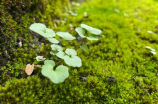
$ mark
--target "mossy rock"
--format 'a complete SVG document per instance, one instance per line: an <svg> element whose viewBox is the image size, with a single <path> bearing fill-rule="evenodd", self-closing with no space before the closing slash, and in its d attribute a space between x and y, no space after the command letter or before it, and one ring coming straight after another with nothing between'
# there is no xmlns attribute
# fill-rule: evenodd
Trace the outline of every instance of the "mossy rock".
<svg viewBox="0 0 158 104"><path fill-rule="evenodd" d="M35 22L45 23L47 25L51 28L52 27L55 20L61 18L62 18L64 10L62 7L68 7L69 5L69 1L67 0L46 0L48 1L42 0L36 0L32 1L28 0L16 0L18 1L10 0L2 0L0 3L0 37L1 35L0 44L0 62L1 71L0 75L2 79L0 83L2 83L6 80L11 78L9 77L15 77L19 78L21 77L25 77L24 72L25 65L31 63L36 63L38 62L34 62L37 55L42 55L44 51L42 43L44 42L44 39L36 34L30 31L29 28L30 25ZM21 46L20 44L21 41Z"/></svg>
<svg viewBox="0 0 158 104"><path fill-rule="evenodd" d="M66 23L62 24L58 24L56 31L70 31L74 36L78 36L75 32L75 27L79 27L81 22L100 29L103 31L102 35L98 41L85 41L90 50L84 51L80 49L77 50L78 56L82 59L83 65L79 68L69 68L70 75L68 79L66 79L64 83L58 84L53 84L49 79L42 76L39 69L35 69L34 73L26 78L23 70L23 76L16 78L10 78L10 74L8 72L10 67L2 67L3 70L8 69L6 73L3 72L2 76L8 75L8 79L8 81L3 81L3 85L0 86L0 103L5 104L6 102L9 104L14 104L18 103L24 104L26 103L57 104L105 104L157 104L158 102L158 77L157 79L158 74L157 70L158 68L157 61L158 63L158 58L157 54L152 54L150 50L146 49L145 46L149 46L153 48L157 51L158 50L157 41L158 37L157 24L156 16L158 13L157 4L157 0L152 0L148 1L144 0L135 0L131 1L127 0L116 1L102 0L92 0L91 2L87 2L83 3L81 7L77 9L78 16L73 16L67 15L65 18L67 19ZM62 46L78 46L79 42L72 41L68 43L69 42L64 41ZM25 62L20 63L16 64L14 68L19 72L19 68L18 65L23 66L25 66ZM84 12L87 12L88 16L84 16ZM53 27L49 21L48 26ZM31 53L32 57L38 53L34 54ZM153 31L153 34L147 31ZM35 49L30 48L32 52ZM20 52L26 50L17 50ZM30 62L34 62L33 58ZM40 52L43 52L42 49L40 49ZM47 47L49 48L49 43ZM151 15L147 15L147 13Z"/></svg>

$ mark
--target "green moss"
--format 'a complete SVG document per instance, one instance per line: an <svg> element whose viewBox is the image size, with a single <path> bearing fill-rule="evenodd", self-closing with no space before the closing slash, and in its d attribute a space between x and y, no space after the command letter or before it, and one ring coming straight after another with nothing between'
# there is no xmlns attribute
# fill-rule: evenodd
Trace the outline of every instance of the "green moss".
<svg viewBox="0 0 158 104"><path fill-rule="evenodd" d="M24 22L22 24L18 24L11 14L1 13L7 8L1 8L4 6L0 4L1 10L0 12L3 17L0 23L2 24L8 21L2 30L6 30L5 37L9 36L10 34L14 34L13 41L8 41L12 43L3 48L2 52L9 48L6 47L13 47L13 52L9 52L9 56L14 58L6 61L5 66L1 67L0 73L1 83L4 84L0 86L0 103L5 104L5 103L12 104L38 103L59 104L69 104L73 103L82 104L101 104L105 103L112 104L154 104L158 103L158 90L157 86L158 82L157 78L158 58L157 54L153 55L145 46L149 46L155 49L157 53L158 48L157 43L158 39L157 32L157 17L158 12L157 5L157 1L152 0L148 1L144 0L120 0L122 1L115 0L111 1L107 0L94 0L83 3L81 7L77 9L78 16L71 16L66 12L61 11L59 8L67 8L62 5L68 5L69 7L68 0L64 0L66 4L60 5L62 0L50 2L49 0L42 5L35 1L32 5L39 5L40 8L47 4L47 9L27 7L34 11L22 15L22 19ZM83 64L81 68L69 68L70 76L63 84L54 84L48 79L41 75L40 70L36 68L31 76L27 77L24 72L25 64L30 63L40 64L35 61L35 56L44 54L44 44L42 44L42 39L32 32L28 31L28 28L34 21L39 22L45 22L48 27L53 29L56 31L70 31L71 35L77 36L74 29L82 23L101 29L103 32L98 41L85 41L89 48L88 52L80 49L77 50L79 58L81 57ZM24 37L24 42L23 47L16 48L15 45L18 37ZM71 42L63 41L63 46L76 47L80 44L74 41ZM84 17L84 12L88 13L89 17ZM48 53L50 49L50 44L47 44ZM10 23L13 24L10 31L9 29ZM152 31L157 34L148 33L147 31ZM53 23L56 23L57 28L55 28ZM0 43L5 46L6 42L5 42ZM65 18L61 16L65 14ZM39 51L34 51L39 48ZM52 56L48 55L49 59ZM18 10L21 7L17 7ZM63 19L66 18L66 21ZM11 61L14 60L14 63Z"/></svg>
<svg viewBox="0 0 158 104"><path fill-rule="evenodd" d="M0 6L0 14L1 18L0 19L0 37L1 35L0 44L0 50L2 53L0 54L1 58L0 59L2 62L0 63L0 67L6 66L5 67L6 69L0 73L0 76L4 76L7 74L8 77L1 78L4 79L10 79L10 77L23 77L25 76L23 72L24 72L25 65L31 63L36 63L38 62L34 62L37 55L43 55L43 50L39 51L41 48L42 39L34 33L28 30L30 25L31 24L35 22L44 22L50 27L52 27L53 21L57 18L63 17L62 16L63 8L57 8L59 7L68 6L69 4L68 0L63 0L59 2L59 0L46 0L48 1L42 0L38 1L38 0L31 1L29 0L25 0L25 2L21 0L16 1L12 0L2 0ZM23 37L22 43L22 47L19 47L19 38ZM53 13L49 12L53 9ZM50 5L54 5L55 6L50 6ZM65 3L60 3L63 2ZM61 15L56 15L59 14Z"/></svg>

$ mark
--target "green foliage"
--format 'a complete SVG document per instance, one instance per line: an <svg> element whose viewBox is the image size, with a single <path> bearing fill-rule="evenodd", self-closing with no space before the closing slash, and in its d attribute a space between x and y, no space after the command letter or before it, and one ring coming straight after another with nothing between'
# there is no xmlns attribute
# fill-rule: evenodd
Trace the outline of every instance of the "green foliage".
<svg viewBox="0 0 158 104"><path fill-rule="evenodd" d="M28 28L31 30L46 38L54 37L55 36L55 32L51 29L47 28L46 27L44 24L38 23L33 23L35 24L30 24L32 25Z"/></svg>
<svg viewBox="0 0 158 104"><path fill-rule="evenodd" d="M85 35L85 29L81 28L82 27L78 27L74 30L79 34L80 37L84 38L87 37L83 35Z"/></svg>
<svg viewBox="0 0 158 104"><path fill-rule="evenodd" d="M67 55L72 56L76 56L77 54L77 52L73 49L66 49L65 52Z"/></svg>
<svg viewBox="0 0 158 104"><path fill-rule="evenodd" d="M54 38L46 38L52 43L56 43L56 44L60 42L56 39Z"/></svg>
<svg viewBox="0 0 158 104"><path fill-rule="evenodd" d="M59 43L59 41L57 39L53 38L53 36L54 38L56 34L55 33L52 29L46 28L47 27L43 24L39 23L35 23L33 24L28 28L31 30L37 33L46 38L52 43Z"/></svg>
<svg viewBox="0 0 158 104"><path fill-rule="evenodd" d="M91 27L85 24L81 24L81 27L85 29L91 33L97 35L101 34L102 31L98 29Z"/></svg>
<svg viewBox="0 0 158 104"><path fill-rule="evenodd" d="M74 36L78 35L75 31L75 27L78 27L82 22L90 26L102 29L102 36L98 36L98 41L89 41L79 38L89 48L87 51L83 51L79 48L76 50L77 54L82 60L82 67L69 67L69 72L70 74L66 81L61 84L53 84L49 79L42 76L39 69L35 69L33 75L26 78L24 70L19 68L24 65L26 61L31 62L35 60L34 56L43 55L44 53L44 44L39 44L40 40L34 38L32 34L27 32L30 25L35 21L30 22L26 21L28 25L22 25L16 28L18 31L19 27L22 32L19 34L13 35L16 37L18 35L27 37L31 37L24 43L30 43L29 39L32 39L31 43L34 43L36 48L40 48L40 53L35 53L35 48L31 47L20 48L16 54L17 60L16 58L13 67L10 63L5 66L1 67L0 76L2 85L0 87L0 103L4 104L8 103L15 104L39 103L44 104L105 104L158 104L158 90L157 86L158 82L157 78L158 60L157 54L152 54L150 49L148 49L144 46L149 46L157 52L158 48L157 23L158 5L156 0L112 0L91 0L82 4L82 6L76 10L78 15L76 16L66 16L52 22L52 18L56 17L49 14L54 14L59 15L64 14L69 15L64 12L57 13L60 9L58 4L64 0L58 0L54 3L49 1L46 11L47 15L43 14L38 17L47 17L42 19L47 26L55 31L69 31ZM79 47L81 42L72 41L66 41L59 41L63 48L63 52L65 53L65 46L69 48ZM48 57L53 56L55 62L60 60L54 58L56 57L48 53L51 51L55 53L59 51L54 51L47 43ZM24 20L32 20L30 16L21 17ZM15 27L10 24L15 22L9 21L7 26ZM9 76L15 77L12 73L16 73L17 77L13 79ZM56 23L57 27L58 28L54 29L53 24ZM44 63L35 61L36 64L42 64ZM58 7L56 12L53 8ZM36 22L40 22L38 20L36 17ZM88 32L87 36L92 34ZM7 61L0 61L3 63ZM29 54L25 53L29 51ZM30 59L32 56L34 59ZM23 60L19 62L18 60Z"/></svg>
<svg viewBox="0 0 158 104"><path fill-rule="evenodd" d="M57 51L62 51L64 49L62 47L58 45L52 44L51 46L52 50Z"/></svg>
<svg viewBox="0 0 158 104"><path fill-rule="evenodd" d="M82 64L81 60L77 55L76 51L73 49L66 49L65 53L68 54L63 56L65 57L61 57L64 59L65 63L69 65L70 66L76 67L80 67Z"/></svg>
<svg viewBox="0 0 158 104"><path fill-rule="evenodd" d="M67 65L75 67L80 67L82 64L82 60L77 56L77 52L73 49L68 49L68 47L65 51L65 54L62 50L64 49L60 46L55 44L52 44L51 47L53 51L50 52L51 55L55 55L60 58L64 60ZM56 71L52 70L55 65L56 64L50 65L52 64L47 64L47 61L49 62L49 60L47 60L44 63L45 63L42 67L42 74L47 77L53 82L56 83L60 83L64 81L69 75L68 73L67 75L68 71L68 67L62 66L61 65L56 68L58 69L54 70ZM31 30L39 34L45 38L47 38L49 40L50 38L55 37L56 34L66 40L72 40L76 38L72 36L72 35L67 32L58 32L56 33L51 29L46 28L46 26L40 23L36 23L32 24L29 28ZM89 31L96 32L101 31L99 30L98 30L89 26L85 28L89 29ZM37 56L36 59L37 61L41 61L45 60L45 58L39 59L42 57ZM56 43L56 39L55 42L52 40L51 41L52 43ZM86 26L88 25L83 24ZM56 52L57 50L58 52L58 53ZM64 63L59 63L62 64ZM56 38L52 38L54 39ZM54 60L54 58L52 59ZM54 63L54 61L52 62ZM64 73L65 71L65 75ZM46 47L45 48L46 50ZM46 55L46 52L45 53Z"/></svg>
<svg viewBox="0 0 158 104"><path fill-rule="evenodd" d="M82 61L79 57L75 55L71 56L72 57L65 55L67 56L63 56L65 57L63 58L66 64L70 66L77 67L83 66L82 65Z"/></svg>
<svg viewBox="0 0 158 104"><path fill-rule="evenodd" d="M67 32L57 32L56 34L66 40L74 40L76 38L74 37L70 34Z"/></svg>
<svg viewBox="0 0 158 104"><path fill-rule="evenodd" d="M66 0L62 0L62 2L58 0L46 0L48 1L42 0L33 0L35 1L25 0L26 1L19 0L15 1L11 0L1 0L0 5L0 37L1 35L0 44L0 63L0 69L4 69L5 70L0 70L0 75L3 80L4 81L0 81L0 84L2 84L9 79L13 77L20 78L24 77L23 78L27 77L25 73L24 74L25 65L33 62L37 64L41 63L42 62L37 62L34 56L38 56L43 54L44 50L43 46L42 45L43 40L41 40L39 36L35 35L32 35L32 31L28 31L29 25L37 21L40 22L45 22L43 21L44 19L47 24L48 22L49 21L53 21L58 17L62 18L63 14L61 13L64 11L63 8L59 8L57 7L64 6L68 6L70 1ZM51 15L50 20L48 16L44 16L45 14L50 15ZM51 13L47 11L52 11L52 7L53 9L53 13ZM20 47L19 43L22 43ZM52 16L53 17L55 18L52 20ZM51 27L51 24L48 26ZM56 6L52 6L52 4L54 5ZM21 38L21 42L20 41Z"/></svg>
<svg viewBox="0 0 158 104"><path fill-rule="evenodd" d="M102 31L98 29L92 27L85 24L81 24L81 27L77 27L75 30L79 35L79 36L83 38L87 38L89 40L98 40L97 36L95 35L100 35ZM88 32L92 33L93 34L89 36L85 36L85 28Z"/></svg>
<svg viewBox="0 0 158 104"><path fill-rule="evenodd" d="M43 67L42 65L42 69L41 73L45 76L49 78L53 83L60 83L64 82L65 79L68 78L69 74L68 71L68 67L61 65L59 65L54 71L53 69L55 65L55 62L51 60L45 60L44 63Z"/></svg>
<svg viewBox="0 0 158 104"><path fill-rule="evenodd" d="M36 59L38 61L43 61L47 58L43 58L43 56L37 56Z"/></svg>

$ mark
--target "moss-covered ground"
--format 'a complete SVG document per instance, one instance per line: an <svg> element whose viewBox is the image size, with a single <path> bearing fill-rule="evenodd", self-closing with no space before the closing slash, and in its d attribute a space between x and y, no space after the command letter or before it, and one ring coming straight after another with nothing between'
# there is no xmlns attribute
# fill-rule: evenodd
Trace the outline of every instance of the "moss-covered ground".
<svg viewBox="0 0 158 104"><path fill-rule="evenodd" d="M89 48L89 50L85 51L78 49L78 55L82 60L83 65L79 68L69 68L70 77L63 83L59 84L54 84L47 78L41 75L40 71L41 69L36 68L31 76L27 76L24 72L26 64L31 63L39 64L35 60L36 55L40 55L44 54L43 49L42 40L36 38L40 37L33 37L37 35L29 31L29 38L33 40L29 46L25 43L30 43L29 39L24 41L26 46L22 48L14 48L23 53L19 55L12 55L16 60L9 59L6 64L6 66L1 66L0 75L1 80L0 93L0 103L3 104L158 104L158 54L152 54L150 50L144 46L150 46L158 52L158 0L89 0L84 2L78 7L72 5L70 9L77 13L77 17L73 14L69 15L68 10L64 12L60 18L57 18L57 14L53 17L57 19L50 22L52 17L46 16L51 13L50 5L46 8L47 12L37 18L40 20L35 22L46 22L47 26L55 31L69 31L72 35L77 36L74 30L77 27L82 23L101 29L103 31L101 36L98 41L85 41ZM29 26L34 20L24 21L28 25L20 28L25 28L25 35L14 35L27 38L26 34ZM79 42L74 41L63 43L63 46L71 47L72 46L78 46ZM33 54L25 52L28 48ZM34 52L34 50L39 48L38 52ZM15 61L12 65L10 61ZM53 23L58 25L54 27ZM19 28L16 29L21 33ZM48 51L50 46L48 43ZM18 37L14 38L18 40ZM29 57L33 59L28 59ZM47 21L44 19L47 18Z"/></svg>

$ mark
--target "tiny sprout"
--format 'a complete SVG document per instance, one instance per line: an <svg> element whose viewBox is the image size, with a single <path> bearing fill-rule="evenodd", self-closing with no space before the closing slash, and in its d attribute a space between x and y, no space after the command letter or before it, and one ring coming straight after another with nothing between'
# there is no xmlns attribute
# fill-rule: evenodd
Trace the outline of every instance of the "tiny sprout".
<svg viewBox="0 0 158 104"><path fill-rule="evenodd" d="M38 61L44 61L44 65L40 66L27 64L25 71L28 74L26 75L31 75L31 74L33 71L34 66L42 69L41 71L42 75L48 78L54 83L61 83L65 81L65 79L67 79L69 75L69 68L63 64L67 64L68 66L77 67L81 67L82 65L82 60L77 56L77 52L75 49L76 49L74 46L74 49L67 48L66 49L62 47L62 42L56 39L57 37L68 41L69 43L77 38L67 32L56 32L56 33L51 29L47 28L44 24L40 23L34 23L28 28L31 30L40 35L44 37L47 42L47 40L49 41L53 44L50 45L51 48L50 55L54 55L50 57L50 60L46 60L47 57L46 45L46 41L44 44L45 48L44 47L45 52L45 56L46 58L43 58L43 56L37 56L36 59ZM98 29L91 27L85 24L81 24L81 27L78 27L74 30L77 32L79 36L77 39L78 42L84 43L82 39L82 38L86 38L89 40L98 40L97 36L101 34L102 31ZM88 48L86 45L82 44L81 43L80 48L84 50L88 50ZM93 35L87 37L84 35L88 32L85 32L86 30ZM81 77L82 81L86 81L87 78L85 77ZM18 44L21 44L18 46L22 46L22 42ZM55 65L55 61L59 61L56 63Z"/></svg>
<svg viewBox="0 0 158 104"><path fill-rule="evenodd" d="M38 61L43 61L47 58L43 58L43 56L37 56L36 59Z"/></svg>
<svg viewBox="0 0 158 104"><path fill-rule="evenodd" d="M41 60L42 58L43 60L43 56L41 56L37 58Z"/></svg>

